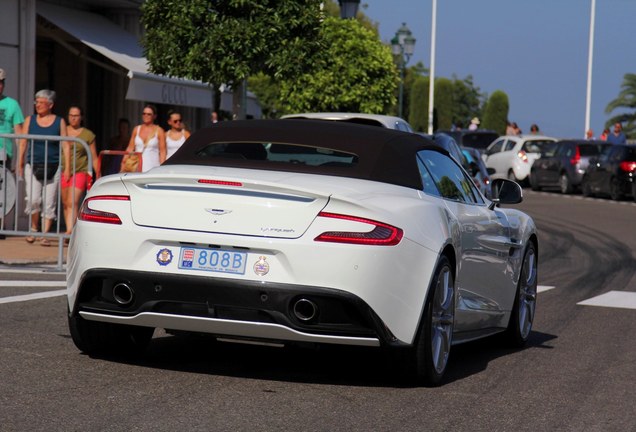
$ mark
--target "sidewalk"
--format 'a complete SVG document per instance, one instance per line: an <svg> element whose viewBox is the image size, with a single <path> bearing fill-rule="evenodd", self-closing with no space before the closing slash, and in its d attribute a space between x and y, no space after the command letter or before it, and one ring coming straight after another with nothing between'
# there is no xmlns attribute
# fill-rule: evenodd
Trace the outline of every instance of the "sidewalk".
<svg viewBox="0 0 636 432"><path fill-rule="evenodd" d="M0 240L0 264L7 265L51 264L57 264L58 261L59 245L57 238L49 238L51 242L51 246L47 247L43 246L38 242L30 244L25 241L25 237L11 237L7 236L5 240ZM64 246L63 259L64 264L66 260L67 246Z"/></svg>

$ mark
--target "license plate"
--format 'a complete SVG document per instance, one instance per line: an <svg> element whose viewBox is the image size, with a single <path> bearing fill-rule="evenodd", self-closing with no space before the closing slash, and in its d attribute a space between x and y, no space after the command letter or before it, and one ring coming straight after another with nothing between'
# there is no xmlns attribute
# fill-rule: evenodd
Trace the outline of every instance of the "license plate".
<svg viewBox="0 0 636 432"><path fill-rule="evenodd" d="M246 269L247 253L217 249L197 248L182 248L180 252L179 265L179 269L198 270L237 274L244 274Z"/></svg>

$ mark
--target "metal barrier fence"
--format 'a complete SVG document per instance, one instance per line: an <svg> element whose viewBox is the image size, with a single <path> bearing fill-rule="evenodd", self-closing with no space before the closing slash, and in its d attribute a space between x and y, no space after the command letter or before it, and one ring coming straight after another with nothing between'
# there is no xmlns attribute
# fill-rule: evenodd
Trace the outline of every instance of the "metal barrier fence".
<svg viewBox="0 0 636 432"><path fill-rule="evenodd" d="M61 197L61 186L63 151L60 142L64 141L72 143L71 156L71 172L75 172L77 165L75 146L82 145L87 155L88 165L87 173L90 179L93 175L92 156L89 145L84 141L78 138L55 136L20 134L0 134L0 139L5 138L5 145L12 141L15 151L12 160L11 167L7 165L4 153L0 154L0 234L7 236L33 236L58 239L58 250L57 269L62 270L64 259L64 242L71 237L66 232L66 225ZM29 164L29 169L25 169L22 176L17 175L19 171L17 165L20 140L26 140L27 148L25 164ZM46 211L45 207L48 199L50 204L54 199L55 207L54 225L49 232L44 232ZM34 145L36 141L44 141L44 164L34 165ZM40 213L39 223L42 228L39 232L31 231L33 213ZM82 203L77 201L73 193L72 220L76 218L75 210ZM35 195L40 195L38 185L41 185L41 195L39 199L34 199ZM58 162L53 162L56 158L50 156L57 152ZM26 201L27 196L31 198L31 202ZM56 195L52 197L46 195L52 193ZM24 178L30 175L29 182ZM45 187L54 184L58 187ZM41 173L43 179L37 180ZM27 192L27 182L30 188Z"/></svg>

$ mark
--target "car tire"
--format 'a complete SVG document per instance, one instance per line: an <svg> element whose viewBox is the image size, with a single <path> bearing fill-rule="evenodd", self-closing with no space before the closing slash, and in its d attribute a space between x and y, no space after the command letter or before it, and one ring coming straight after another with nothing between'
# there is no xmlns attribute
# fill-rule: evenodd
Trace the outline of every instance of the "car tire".
<svg viewBox="0 0 636 432"><path fill-rule="evenodd" d="M530 186L533 191L539 191L542 189L541 188L538 184L538 182L536 178L536 174L532 172L531 172L529 176L529 180Z"/></svg>
<svg viewBox="0 0 636 432"><path fill-rule="evenodd" d="M618 201L622 199L623 199L623 195L621 191L620 190L620 186L617 179L613 178L610 182L610 198L613 200Z"/></svg>
<svg viewBox="0 0 636 432"><path fill-rule="evenodd" d="M133 326L100 322L86 320L79 315L73 316L68 315L68 322L69 328L73 342L79 350L89 355L121 355L132 356L141 354L147 347L153 335L154 328Z"/></svg>
<svg viewBox="0 0 636 432"><path fill-rule="evenodd" d="M562 173L559 178L559 182L560 190L562 194L571 194L573 191L573 187L571 182L567 174L566 173Z"/></svg>
<svg viewBox="0 0 636 432"><path fill-rule="evenodd" d="M455 290L453 273L449 260L443 255L438 264L430 286L423 314L413 347L403 350L400 358L401 368L409 381L428 386L436 386L440 385L447 367L451 348L455 313Z"/></svg>
<svg viewBox="0 0 636 432"><path fill-rule="evenodd" d="M536 249L533 243L529 242L523 258L522 267L520 271L515 298L509 323L505 334L508 345L518 348L523 347L527 341L532 329L536 307L538 274Z"/></svg>
<svg viewBox="0 0 636 432"><path fill-rule="evenodd" d="M632 186L632 197L635 202L636 202L636 183L633 183Z"/></svg>

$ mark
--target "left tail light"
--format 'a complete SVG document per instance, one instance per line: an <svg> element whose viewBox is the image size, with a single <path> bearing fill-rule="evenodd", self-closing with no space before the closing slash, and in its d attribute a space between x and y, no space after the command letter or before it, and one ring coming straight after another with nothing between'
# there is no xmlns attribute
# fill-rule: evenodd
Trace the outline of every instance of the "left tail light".
<svg viewBox="0 0 636 432"><path fill-rule="evenodd" d="M130 197L123 195L111 195L109 196L105 195L103 196L95 196L85 200L79 212L78 219L82 221L121 225L122 222L118 215L114 213L92 209L90 207L91 202L100 201L130 201Z"/></svg>
<svg viewBox="0 0 636 432"><path fill-rule="evenodd" d="M522 160L522 161L526 163L528 162L528 158L526 153L524 150L520 150L517 154L517 157Z"/></svg>
<svg viewBox="0 0 636 432"><path fill-rule="evenodd" d="M326 218L339 219L373 225L373 228L369 231L364 232L346 231L328 231L321 234L313 240L317 241L365 245L386 246L390 246L397 245L401 240L403 236L403 230L399 228L380 222L368 219L345 215L325 212L321 212L317 216Z"/></svg>
<svg viewBox="0 0 636 432"><path fill-rule="evenodd" d="M570 160L570 164L574 166L575 165L577 165L580 161L581 157L580 150L578 146L576 146L575 149L575 153L571 159Z"/></svg>

